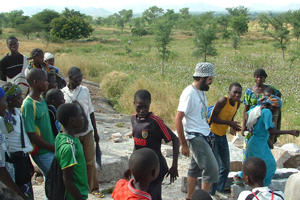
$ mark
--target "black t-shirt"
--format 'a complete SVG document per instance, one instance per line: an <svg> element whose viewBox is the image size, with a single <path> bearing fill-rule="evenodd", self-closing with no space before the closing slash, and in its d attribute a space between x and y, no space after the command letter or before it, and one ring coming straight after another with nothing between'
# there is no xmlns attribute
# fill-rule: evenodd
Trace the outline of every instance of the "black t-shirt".
<svg viewBox="0 0 300 200"><path fill-rule="evenodd" d="M16 76L17 74L21 73L23 64L23 55L19 53L18 55L13 57L14 56L9 56L8 53L5 57L4 56L0 62L0 68L1 80L6 81L7 81L7 77L12 78Z"/></svg>
<svg viewBox="0 0 300 200"><path fill-rule="evenodd" d="M56 126L57 117L56 119L56 108L52 105L50 105L48 104L49 115L52 129L54 136L55 138L59 132Z"/></svg>
<svg viewBox="0 0 300 200"><path fill-rule="evenodd" d="M165 174L167 172L168 168L167 164L164 157L162 156L161 149L161 142L163 138L166 143L167 143L171 141L176 135L165 125L163 121L160 117L156 116L155 116L151 111L145 119L146 120L141 120L137 119L137 115L135 114L131 117L132 127L132 131L134 139L135 149L139 149L145 147L150 148L155 151L159 158L160 162L160 169L163 173L161 174Z"/></svg>

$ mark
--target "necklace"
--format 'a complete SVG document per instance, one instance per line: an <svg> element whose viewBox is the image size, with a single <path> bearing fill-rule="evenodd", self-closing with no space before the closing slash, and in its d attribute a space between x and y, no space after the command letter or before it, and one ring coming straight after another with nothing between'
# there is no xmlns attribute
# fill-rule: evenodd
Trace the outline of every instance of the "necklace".
<svg viewBox="0 0 300 200"><path fill-rule="evenodd" d="M200 91L198 90L194 84L194 82L192 85L194 89L195 89L202 104L202 108L201 112L202 118L206 120L207 121L208 121L207 114L207 107L205 103L206 97L204 91ZM200 96L199 92L202 92L202 94L204 98L204 100L201 98L201 94Z"/></svg>

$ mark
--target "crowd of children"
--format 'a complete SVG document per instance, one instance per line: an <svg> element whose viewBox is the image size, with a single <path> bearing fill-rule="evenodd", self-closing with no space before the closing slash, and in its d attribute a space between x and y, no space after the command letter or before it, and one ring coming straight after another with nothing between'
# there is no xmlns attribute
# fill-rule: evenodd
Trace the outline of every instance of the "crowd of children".
<svg viewBox="0 0 300 200"><path fill-rule="evenodd" d="M150 92L144 89L139 90L134 94L133 103L136 112L131 118L134 148L129 160L128 170L124 171L124 178L118 181L112 195L115 200L133 199L162 200L162 183L165 177L170 176L170 184L178 178L178 159L180 142L182 155L191 156L191 163L188 175L188 190L187 199L212 199L215 194L221 195L224 190L230 168L230 160L228 144L226 134L228 127L234 136L238 130L243 132L252 124L248 129L254 133L247 149L247 159L243 165L243 170L239 177L235 176L236 181L245 183L251 186L251 191L241 193L239 200L259 198L271 195L273 199L284 199L283 194L279 192L270 191L267 186L266 180L272 178L273 174L269 175L270 165L268 160L261 156L262 152L256 154L251 144L256 137L256 129L261 119L260 115L253 119L252 105L263 104L266 110L260 110L262 116L267 112L268 123L265 127L264 141L259 141L265 148L264 152L270 152L267 142L270 133L275 135L286 134L299 135L299 130L285 131L277 131L273 129L272 114L276 113L275 107L280 107L277 103L281 93L273 87L263 84L267 75L263 69L256 70L254 74L256 85L246 90L244 102L245 106L245 111L242 127L234 119L235 115L241 104L242 86L238 83L233 83L229 86L228 95L222 97L215 103L209 116L207 116L208 106L205 93L213 82L214 72L212 63L198 63L193 76L194 82L184 90L181 96L175 121L179 138L168 128L160 117L155 115L150 111L151 97ZM16 37L9 37L6 42L10 51L0 62L0 68L1 80L6 82L0 89L0 179L5 185L24 199L34 199L34 195L31 180L34 173L31 158L40 169L45 178L50 168L54 157L62 171L62 180L66 190L65 199L87 200L89 192L99 198L104 197L99 188L97 169L95 159L96 153L94 145L99 143L99 139L93 106L88 87L81 85L83 75L79 67L70 67L68 71L68 84L61 70L54 66L55 56L49 52L45 53L39 48L32 49L30 59L18 52L19 43ZM173 152L173 162L169 169L165 158L161 152L161 146L162 140L167 143L172 142ZM202 189L195 189L197 177L202 176ZM252 119L251 123L247 122L248 116ZM258 96L264 90L265 95Z"/></svg>

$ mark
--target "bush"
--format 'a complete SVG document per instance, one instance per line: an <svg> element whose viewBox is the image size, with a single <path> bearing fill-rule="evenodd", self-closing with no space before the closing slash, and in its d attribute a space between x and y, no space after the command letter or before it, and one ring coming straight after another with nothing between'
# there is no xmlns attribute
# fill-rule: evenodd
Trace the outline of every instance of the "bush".
<svg viewBox="0 0 300 200"><path fill-rule="evenodd" d="M113 71L105 76L101 82L100 85L101 89L105 92L106 96L110 101L112 105L114 108L118 105L118 101L120 97L123 92L124 88L127 84L129 79L129 75L125 73L116 71Z"/></svg>

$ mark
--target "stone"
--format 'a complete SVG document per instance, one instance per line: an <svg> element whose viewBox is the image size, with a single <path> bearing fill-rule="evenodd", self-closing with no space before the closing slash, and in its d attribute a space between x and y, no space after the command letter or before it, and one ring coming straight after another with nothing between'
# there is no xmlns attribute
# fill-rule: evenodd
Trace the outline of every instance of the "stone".
<svg viewBox="0 0 300 200"><path fill-rule="evenodd" d="M101 159L102 159L102 164L101 169L97 167L98 173L99 182L106 182L117 181L122 178L125 170L128 169L128 157L126 156L120 156L116 154L111 154L107 152L103 152Z"/></svg>
<svg viewBox="0 0 300 200"><path fill-rule="evenodd" d="M112 140L116 143L119 143L123 141L123 139L121 138L115 138Z"/></svg>
<svg viewBox="0 0 300 200"><path fill-rule="evenodd" d="M243 150L234 145L232 142L228 142L229 149L230 153L230 171L241 171L242 169L242 162L243 154Z"/></svg>
<svg viewBox="0 0 300 200"><path fill-rule="evenodd" d="M275 148L271 150L273 155L276 162L277 168L282 168L284 167L284 163L291 157L289 153L288 152L288 151L280 149L281 148Z"/></svg>
<svg viewBox="0 0 300 200"><path fill-rule="evenodd" d="M172 157L173 155L173 147L172 146L164 145L163 145L162 144L161 149L163 156L168 157Z"/></svg>
<svg viewBox="0 0 300 200"><path fill-rule="evenodd" d="M244 140L245 140L243 136L242 135L237 133L233 138L231 141L231 143L240 148L243 148L244 144Z"/></svg>
<svg viewBox="0 0 300 200"><path fill-rule="evenodd" d="M233 172L231 171L235 172L238 171L242 171L242 161L231 161L230 164L230 171Z"/></svg>
<svg viewBox="0 0 300 200"><path fill-rule="evenodd" d="M118 138L122 138L122 134L118 132L117 133L113 133L111 136L112 139Z"/></svg>
<svg viewBox="0 0 300 200"><path fill-rule="evenodd" d="M298 174L294 174L292 175L288 178L284 192L285 199L290 200L299 200L300 194L300 189L299 191L300 185L300 171Z"/></svg>
<svg viewBox="0 0 300 200"><path fill-rule="evenodd" d="M300 153L300 149L296 144L292 143L287 143L289 144L285 144L281 147L279 148L281 149L289 152L296 153Z"/></svg>
<svg viewBox="0 0 300 200"><path fill-rule="evenodd" d="M286 161L283 165L285 168L294 168L299 169L300 167L300 154L291 153L290 156L291 157L287 160Z"/></svg>
<svg viewBox="0 0 300 200"><path fill-rule="evenodd" d="M4 184L1 181L0 184L0 199L7 200L21 200L24 198L22 198L9 188Z"/></svg>

